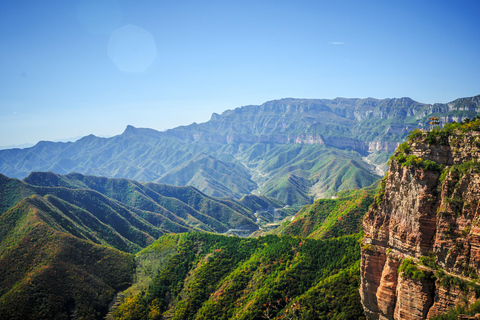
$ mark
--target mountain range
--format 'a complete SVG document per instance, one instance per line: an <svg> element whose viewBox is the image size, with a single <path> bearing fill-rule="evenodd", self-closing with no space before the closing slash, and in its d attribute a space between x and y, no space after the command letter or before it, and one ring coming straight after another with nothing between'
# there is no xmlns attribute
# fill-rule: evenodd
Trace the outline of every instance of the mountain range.
<svg viewBox="0 0 480 320"><path fill-rule="evenodd" d="M429 117L436 115L442 124L474 117L480 110L480 95L469 98L463 98L444 104L423 104L409 98L391 99L286 99L270 101L261 105L245 106L213 115L208 122L174 128L163 132L129 126L122 134L111 138L101 138L90 135L73 142L52 142L42 141L31 148L0 150L0 173L10 177L22 179L35 171L49 171L63 175L74 172L90 175L129 179L182 186L191 185L208 195L219 197L230 197L238 199L247 194L259 194L276 198L286 204L299 206L312 203L315 198L331 196L340 190L366 187L378 179L385 169L388 156L413 128L428 128Z"/></svg>
<svg viewBox="0 0 480 320"><path fill-rule="evenodd" d="M22 180L0 175L0 319L7 319L266 319L379 319L422 319L448 312L448 319L457 319L460 311L474 314L479 311L478 256L478 223L480 120L448 124L442 129L412 131L390 159L390 170L383 180L361 190L344 190L327 199L318 199L292 216L293 209L276 198L250 194L240 198L212 197L191 186L178 186L120 178L112 178L75 173L31 172ZM231 237L232 233L246 235L253 232L256 238ZM270 227L285 218L278 229L267 231Z"/></svg>

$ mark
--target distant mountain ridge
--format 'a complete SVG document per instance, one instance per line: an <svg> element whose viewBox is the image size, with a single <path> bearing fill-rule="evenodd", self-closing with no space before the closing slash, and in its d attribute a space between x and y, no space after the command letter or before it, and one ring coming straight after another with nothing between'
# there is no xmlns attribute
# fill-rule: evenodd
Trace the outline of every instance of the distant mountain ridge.
<svg viewBox="0 0 480 320"><path fill-rule="evenodd" d="M290 205L301 205L311 203L314 198L329 196L340 190L366 187L379 178L374 166L384 167L388 156L412 129L428 127L428 118L435 114L443 123L475 116L480 110L480 96L455 100L445 104L422 104L409 98L391 99L355 99L337 98L332 100L320 99L285 99L270 101L258 106L247 106L212 115L212 119L204 123L178 127L164 132L130 126L120 135L110 138L100 138L90 135L82 138L75 142L57 143L43 141L30 148L0 150L0 172L10 177L24 178L34 171L50 171L60 174L75 172L90 175L113 177L179 185L191 185L210 195L240 198L246 194L252 193L273 196Z"/></svg>
<svg viewBox="0 0 480 320"><path fill-rule="evenodd" d="M470 98L462 98L446 104L425 104L417 102L409 98L391 99L355 99L337 98L332 100L324 99L296 99L290 98L270 101L260 105L247 106L225 111L221 115L213 114L211 120L207 122L168 130L165 132L178 136L177 132L183 129L196 133L189 139L209 139L216 138L211 133L217 133L223 137L222 142L256 142L330 144L336 146L334 137L354 138L364 142L387 141L382 135L375 137L370 136L369 128L362 128L361 125L380 119L386 120L391 119L404 120L411 117L421 121L402 123L402 121L391 121L380 126L389 128L384 134L391 134L408 133L415 126L428 127L428 117L432 114L440 115L440 122L444 123L462 119L462 117L473 116L480 111L480 95ZM471 112L456 115L455 111ZM210 133L203 136L197 132ZM392 126L399 123L401 126Z"/></svg>

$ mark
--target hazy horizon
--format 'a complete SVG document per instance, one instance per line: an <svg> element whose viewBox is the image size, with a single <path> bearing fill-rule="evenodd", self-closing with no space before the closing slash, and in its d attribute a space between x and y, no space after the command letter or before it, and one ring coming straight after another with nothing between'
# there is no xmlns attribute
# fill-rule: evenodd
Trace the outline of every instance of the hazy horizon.
<svg viewBox="0 0 480 320"><path fill-rule="evenodd" d="M285 1L201 2L184 1L170 2L117 0L74 0L76 1L22 2L6 1L0 4L0 18L2 51L0 57L0 146L34 144L41 140L54 141L93 134L97 136L114 136L122 133L127 125L163 130L183 125L208 121L213 113L287 97L325 99L338 97L359 98L373 97L378 99L408 97L423 103L445 103L456 99L480 94L480 63L478 58L480 33L480 3L473 1L442 3L431 1L378 2L336 1Z"/></svg>

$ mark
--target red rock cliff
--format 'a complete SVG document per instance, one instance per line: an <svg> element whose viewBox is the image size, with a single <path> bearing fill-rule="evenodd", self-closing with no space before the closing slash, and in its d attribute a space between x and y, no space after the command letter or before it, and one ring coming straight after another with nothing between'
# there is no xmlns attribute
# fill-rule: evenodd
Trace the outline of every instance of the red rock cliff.
<svg viewBox="0 0 480 320"><path fill-rule="evenodd" d="M389 171L382 183L383 188L364 219L363 224L365 234L361 264L362 282L360 292L367 319L427 319L461 303L468 304L478 299L474 291L480 287L476 282L480 268L480 166L477 161L480 157L480 120L461 125L450 125L446 129L427 132L416 131L411 134L409 141L398 148L391 162Z"/></svg>

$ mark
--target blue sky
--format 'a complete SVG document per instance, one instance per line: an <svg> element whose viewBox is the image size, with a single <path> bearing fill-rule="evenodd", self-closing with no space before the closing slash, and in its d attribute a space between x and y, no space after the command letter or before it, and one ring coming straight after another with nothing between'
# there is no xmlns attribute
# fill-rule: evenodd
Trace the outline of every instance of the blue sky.
<svg viewBox="0 0 480 320"><path fill-rule="evenodd" d="M88 135L109 136L120 134L128 124L162 130L195 122L207 121L212 113L286 97L303 98L367 97L382 98L407 96L424 103L448 102L457 98L480 95L480 1L281 1L234 1L104 0L40 1L0 0L0 146L34 143L40 140L54 140Z"/></svg>

